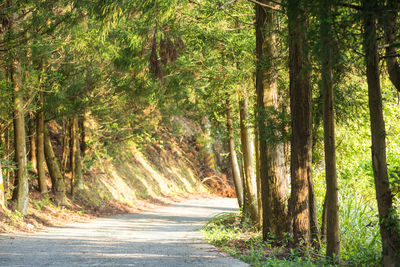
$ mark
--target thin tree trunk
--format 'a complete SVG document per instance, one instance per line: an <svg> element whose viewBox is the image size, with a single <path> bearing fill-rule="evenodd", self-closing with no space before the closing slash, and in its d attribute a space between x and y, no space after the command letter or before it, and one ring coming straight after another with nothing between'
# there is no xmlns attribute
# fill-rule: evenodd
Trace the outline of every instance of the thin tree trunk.
<svg viewBox="0 0 400 267"><path fill-rule="evenodd" d="M316 200L315 198L314 187L312 177L312 170L310 165L308 178L309 194L309 208L310 232L312 244L313 247L318 250L320 249L320 235L318 223L317 212Z"/></svg>
<svg viewBox="0 0 400 267"><path fill-rule="evenodd" d="M69 157L68 156L70 153L69 148L70 150L70 141L69 137L70 131L70 125L69 120L67 120L63 122L63 133L64 133L62 145L63 146L61 162L61 172L65 180L65 175L67 171Z"/></svg>
<svg viewBox="0 0 400 267"><path fill-rule="evenodd" d="M3 176L1 162L0 160L0 206L4 211L5 207L5 192Z"/></svg>
<svg viewBox="0 0 400 267"><path fill-rule="evenodd" d="M74 114L73 116L72 123L72 127L73 135L71 131L71 134L72 138L70 139L74 139L72 143L75 146L72 148L73 154L72 153L73 158L73 167L72 171L73 175L72 196L76 190L79 190L83 189L82 172L82 165L80 151L79 131L78 118L78 114Z"/></svg>
<svg viewBox="0 0 400 267"><path fill-rule="evenodd" d="M259 136L258 131L257 129L256 134L255 139L254 139L256 155L256 174L257 194L258 212L259 216L258 220L258 224L260 231L262 228L262 223L263 219L262 210L262 205L261 186L260 167L260 159L259 140ZM256 117L256 121L258 120Z"/></svg>
<svg viewBox="0 0 400 267"><path fill-rule="evenodd" d="M322 216L321 222L322 220L321 227L321 242L326 243L327 227L327 195L325 194L323 205Z"/></svg>
<svg viewBox="0 0 400 267"><path fill-rule="evenodd" d="M24 215L27 213L29 188L28 183L27 161L26 154L26 143L25 122L23 106L24 106L23 99L21 69L20 63L15 54L10 63L10 78L14 91L13 97L14 105L14 133L15 159L17 163L16 180L16 184L17 186L14 200L16 201L16 209ZM10 19L9 26L12 34L14 23L12 16Z"/></svg>
<svg viewBox="0 0 400 267"><path fill-rule="evenodd" d="M233 120L232 110L229 101L227 101L227 128L230 157L231 166L232 170L233 177L238 203L240 207L243 207L243 183L237 158L235 147L234 137Z"/></svg>
<svg viewBox="0 0 400 267"><path fill-rule="evenodd" d="M75 179L76 174L75 173L76 167L75 169L76 161L76 156L75 158L76 152L76 140L77 142L76 133L76 125L74 122L74 118L70 119L70 162L71 178L71 182L70 187L71 191L70 192L72 196L73 194Z"/></svg>
<svg viewBox="0 0 400 267"><path fill-rule="evenodd" d="M84 158L86 153L87 147L86 138L87 140L87 124L86 119L87 121L86 115L87 117L87 111L85 111L83 115L79 121L79 125L80 137L80 147L81 157Z"/></svg>
<svg viewBox="0 0 400 267"><path fill-rule="evenodd" d="M37 173L37 168L36 145L36 141L35 120L33 116L29 121L30 121L28 129L29 133L28 131L30 146L30 159L33 171L36 173Z"/></svg>
<svg viewBox="0 0 400 267"><path fill-rule="evenodd" d="M334 120L334 102L333 93L332 70L332 52L333 54L332 42L333 38L332 33L332 23L333 19L331 13L332 6L330 0L322 0L320 8L320 16L321 52L322 80L323 102L323 115L324 137L325 166L326 176L326 198L324 202L326 217L326 236L327 246L326 255L330 258L340 258L339 222L338 207L338 191L336 167L335 133Z"/></svg>
<svg viewBox="0 0 400 267"><path fill-rule="evenodd" d="M46 179L45 169L45 165L44 142L44 113L42 109L43 107L43 97L42 92L39 97L39 104L41 108L37 113L36 116L37 144L37 167L39 186L41 194L44 195L48 194L47 177Z"/></svg>
<svg viewBox="0 0 400 267"><path fill-rule="evenodd" d="M67 204L65 183L61 174L57 159L54 153L51 142L46 125L44 125L44 148L45 156L49 173L52 178L53 183L52 188L55 195L55 199L58 204L63 205Z"/></svg>
<svg viewBox="0 0 400 267"><path fill-rule="evenodd" d="M248 206L247 210L249 211L250 218L253 224L256 225L258 221L257 189L254 164L254 144L251 131L248 111L248 107L247 92L244 88L244 94L243 98L240 102L240 119L241 139L243 159L245 188L244 189L246 193L244 195L247 199L243 200Z"/></svg>
<svg viewBox="0 0 400 267"><path fill-rule="evenodd" d="M290 82L291 126L292 130L291 143L291 184L292 188L289 207L291 216L291 223L295 245L300 244L304 238L306 245L310 240L309 183L311 178L312 142L312 97L310 79L310 62L308 48L308 43L306 33L308 26L307 16L304 9L304 2L300 2L295 0L289 0L287 6L289 30L289 60Z"/></svg>
<svg viewBox="0 0 400 267"><path fill-rule="evenodd" d="M263 239L268 240L270 232L279 238L278 239L282 238L287 229L286 227L287 215L287 187L285 167L285 158L283 141L281 139L282 134L276 129L278 108L278 94L275 71L271 63L275 54L275 37L273 33L274 27L274 17L272 13L267 11L262 7L256 4L256 40L257 62L256 84L257 102L257 114L259 134L259 157L261 184L261 191L263 212ZM272 1L263 0L262 3L270 5L275 5Z"/></svg>
<svg viewBox="0 0 400 267"><path fill-rule="evenodd" d="M363 0L362 4L364 13L364 43L367 81L368 85L369 106L370 112L371 130L372 144L371 148L372 152L372 161L380 222L380 230L382 242L383 266L395 266L395 264L400 262L400 234L396 229L392 212L394 212L392 196L388 176L386 156L386 138L385 125L383 115L379 71L379 64L377 48L376 23L376 10L379 10L377 1L367 0Z"/></svg>

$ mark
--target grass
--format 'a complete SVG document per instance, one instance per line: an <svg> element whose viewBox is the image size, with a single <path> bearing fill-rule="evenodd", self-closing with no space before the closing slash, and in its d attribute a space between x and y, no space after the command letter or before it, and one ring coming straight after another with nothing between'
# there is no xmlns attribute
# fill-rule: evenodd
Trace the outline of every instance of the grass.
<svg viewBox="0 0 400 267"><path fill-rule="evenodd" d="M298 266L302 267L329 266L324 260L312 251L306 251L302 249L290 249L286 246L272 246L273 239L268 242L264 242L260 232L255 228L250 226L247 221L242 219L239 213L226 213L215 217L202 229L202 233L209 242L227 252L231 255L244 261L254 266Z"/></svg>
<svg viewBox="0 0 400 267"><path fill-rule="evenodd" d="M319 252L302 247L296 248L290 248L287 246L289 239L283 241L281 246L276 246L272 237L267 243L263 241L260 231L252 227L243 219L239 213L225 213L215 217L202 229L202 233L209 242L227 252L231 255L244 261L253 266L331 266L325 258L325 248L323 244ZM353 195L348 197L342 204L340 215L341 226L340 230L341 240L341 266L379 266L381 258L380 254L381 248L379 230L373 208L366 206L361 197Z"/></svg>

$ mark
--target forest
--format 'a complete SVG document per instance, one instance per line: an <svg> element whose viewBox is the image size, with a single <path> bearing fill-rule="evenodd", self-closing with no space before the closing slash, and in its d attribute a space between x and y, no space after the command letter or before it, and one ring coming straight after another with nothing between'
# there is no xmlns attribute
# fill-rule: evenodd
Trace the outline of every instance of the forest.
<svg viewBox="0 0 400 267"><path fill-rule="evenodd" d="M0 2L0 201L1 210L26 216L33 191L38 191L42 199L49 199L58 206L66 206L92 189L88 175L99 160L120 155L130 143L142 148L151 143L167 146L163 133L168 129L171 138L181 139L182 132L173 121L186 120L200 126L203 134L190 144L193 151L200 148L208 155L209 166L217 176L227 176L234 186L241 212L238 218L223 217L208 223L206 236L215 244L235 250L238 239L247 236L243 246L254 252L246 258L254 265L285 266L300 264L366 266L398 266L400 262L400 115L399 11L400 1L396 0L152 0L41 0L5 0Z"/></svg>

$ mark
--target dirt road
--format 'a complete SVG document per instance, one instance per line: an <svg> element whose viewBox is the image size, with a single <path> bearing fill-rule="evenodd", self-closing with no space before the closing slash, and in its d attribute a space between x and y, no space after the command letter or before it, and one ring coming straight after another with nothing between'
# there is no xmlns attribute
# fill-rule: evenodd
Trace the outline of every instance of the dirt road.
<svg viewBox="0 0 400 267"><path fill-rule="evenodd" d="M228 212L237 210L237 203L235 199L216 198L218 199L208 199L192 200L176 204L153 211L139 214L132 214L98 219L85 223L77 223L62 227L49 229L45 232L33 234L0 235L0 266L150 266L249 266L242 262L217 251L217 249L206 242L199 231L208 219L222 212Z"/></svg>

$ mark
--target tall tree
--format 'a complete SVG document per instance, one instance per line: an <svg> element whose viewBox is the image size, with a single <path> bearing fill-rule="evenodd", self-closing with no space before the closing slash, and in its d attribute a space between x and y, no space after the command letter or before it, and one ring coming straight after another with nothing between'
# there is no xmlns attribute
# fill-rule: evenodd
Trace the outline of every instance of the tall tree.
<svg viewBox="0 0 400 267"><path fill-rule="evenodd" d="M52 179L52 188L55 195L55 199L58 204L63 205L67 205L66 190L65 183L62 176L58 162L53 150L50 137L46 125L44 125L44 149L46 161L49 172Z"/></svg>
<svg viewBox="0 0 400 267"><path fill-rule="evenodd" d="M397 228L398 222L395 213L388 175L386 156L386 135L385 124L383 114L382 99L380 83L377 38L377 11L379 8L379 0L362 0L364 46L365 56L366 72L368 87L369 108L370 112L370 121L372 144L371 148L372 154L372 161L379 215L379 220L382 243L383 266L395 266L395 264L400 262L400 234Z"/></svg>
<svg viewBox="0 0 400 267"><path fill-rule="evenodd" d="M242 149L244 172L244 192L245 190L244 199L244 204L243 211L248 210L252 222L255 226L258 222L259 215L258 214L257 187L255 173L254 161L255 153L253 135L251 129L249 117L248 103L248 99L246 87L244 85L244 89L243 98L239 101L240 113L240 130Z"/></svg>
<svg viewBox="0 0 400 267"><path fill-rule="evenodd" d="M286 204L287 200L287 187L285 165L284 146L280 134L277 130L270 130L276 128L278 108L279 107L276 74L273 61L276 54L275 48L274 23L274 16L273 11L267 9L257 3L256 8L256 51L257 59L256 82L258 131L259 143L259 160L263 214L263 239L267 240L270 233L281 238L286 230L287 212ZM263 0L260 4L270 5L274 5L273 1Z"/></svg>
<svg viewBox="0 0 400 267"><path fill-rule="evenodd" d="M1 162L0 160L0 208L5 208L5 190L4 185L3 172Z"/></svg>
<svg viewBox="0 0 400 267"><path fill-rule="evenodd" d="M80 190L83 189L82 171L82 167L80 147L79 129L79 125L78 121L79 117L77 113L74 113L73 116L71 124L71 161L72 179L71 188L72 196L76 190Z"/></svg>
<svg viewBox="0 0 400 267"><path fill-rule="evenodd" d="M232 171L233 178L239 205L241 208L243 205L243 183L242 179L239 165L235 148L234 134L232 109L229 100L227 100L226 107L227 130L228 137L229 151L229 155Z"/></svg>
<svg viewBox="0 0 400 267"><path fill-rule="evenodd" d="M326 206L324 209L326 216L326 225L327 229L326 233L327 249L326 253L329 258L337 257L339 260L340 254L339 227L338 204L338 191L336 167L335 135L334 112L333 82L332 79L333 55L333 29L332 24L334 20L332 13L332 8L333 0L324 0L320 2L320 27L321 49L320 53L321 67L321 72L323 99L323 116L324 138L325 165L326 177L326 198L324 204Z"/></svg>
<svg viewBox="0 0 400 267"><path fill-rule="evenodd" d="M27 213L28 199L29 188L28 183L27 161L26 150L26 140L24 110L23 88L22 79L21 62L20 64L19 57L18 48L10 50L9 63L9 73L11 84L13 88L13 100L14 108L13 112L14 118L14 135L15 155L15 159L17 163L16 180L17 190L15 195L16 209L24 215ZM9 18L9 42L12 42L16 32L18 32L18 23L15 19L16 14L12 14ZM13 3L9 1L9 7L12 7Z"/></svg>
<svg viewBox="0 0 400 267"><path fill-rule="evenodd" d="M288 0L287 12L288 14L289 38L289 63L291 126L292 131L291 140L291 196L289 202L290 221L295 244L300 244L303 238L307 242L311 240L310 226L310 207L309 202L310 194L309 189L311 176L312 144L312 96L310 79L311 73L310 59L307 35L308 21L307 10L305 5L307 1L292 0Z"/></svg>
<svg viewBox="0 0 400 267"><path fill-rule="evenodd" d="M36 133L37 151L36 149L37 157L37 162L38 178L40 191L42 195L48 194L47 179L45 173L45 166L44 143L44 123L43 100L43 95L42 91L39 95L39 100L38 104L40 108L37 113L36 116L36 127L37 135Z"/></svg>

